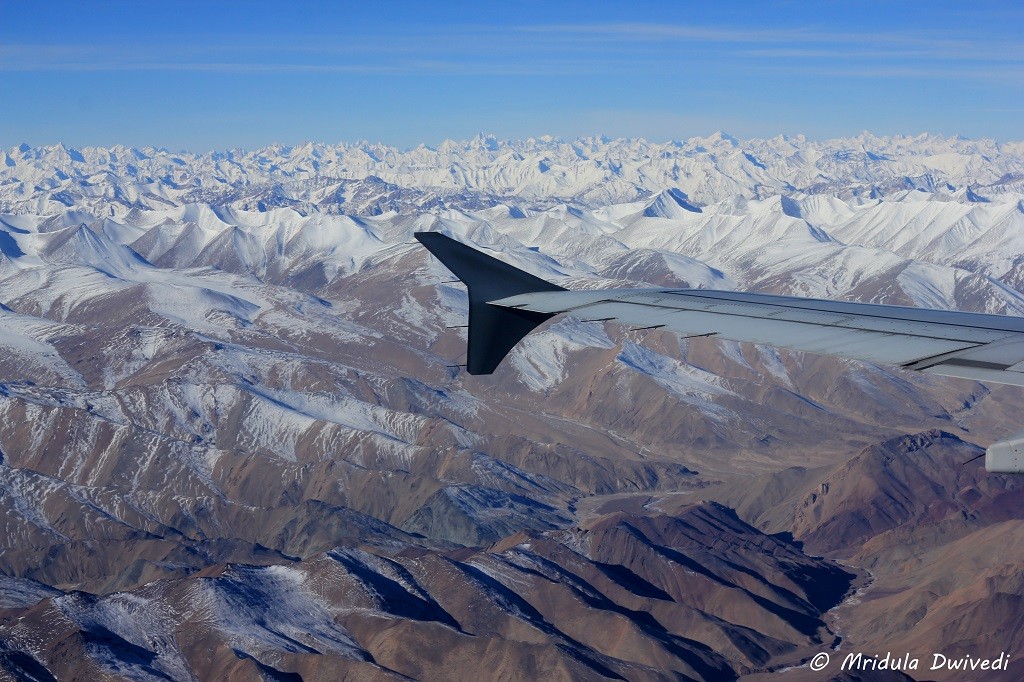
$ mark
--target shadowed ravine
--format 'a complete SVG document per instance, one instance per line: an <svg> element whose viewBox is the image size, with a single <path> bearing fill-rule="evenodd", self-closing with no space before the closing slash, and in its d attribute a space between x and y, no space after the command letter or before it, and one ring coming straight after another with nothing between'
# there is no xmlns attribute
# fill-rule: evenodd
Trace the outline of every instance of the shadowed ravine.
<svg viewBox="0 0 1024 682"><path fill-rule="evenodd" d="M841 651L1010 655L1007 682L1021 676L1023 493L1018 478L987 473L975 457L989 443L1021 429L1021 391L811 355L558 317L539 327L489 377L464 374L466 293L410 236L420 230L442 230L561 286L669 286L737 289L1018 314L1024 208L1013 178L972 185L945 160L912 162L896 153L902 142L876 138L880 160L857 172L837 157L821 157L830 188L793 185L806 175L768 142L720 140L671 152L715 169L706 187L636 185L637 166L663 167L655 158L622 164L623 180L581 174L578 186L546 194L551 175L526 173L506 204L488 151L470 148L461 163L478 166L477 186L416 185L398 169L341 181L321 172L278 177L248 158L230 186L215 185L206 156L182 160L201 181L175 189L159 177L160 153L137 163L138 178L91 149L65 160L58 148L10 151L0 228L0 675L18 679L757 679L810 679L801 664L841 643ZM931 139L919 154L992 155L1000 168L1018 163L1014 149ZM914 163L935 165L927 188L904 177ZM280 168L299 167L303 151L281 151ZM587 152L592 160L617 151L615 142Z"/></svg>

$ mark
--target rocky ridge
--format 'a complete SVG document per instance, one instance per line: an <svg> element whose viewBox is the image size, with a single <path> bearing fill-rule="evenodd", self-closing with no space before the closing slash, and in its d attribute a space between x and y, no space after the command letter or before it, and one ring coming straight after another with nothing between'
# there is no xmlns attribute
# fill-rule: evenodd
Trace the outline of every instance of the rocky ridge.
<svg viewBox="0 0 1024 682"><path fill-rule="evenodd" d="M494 191L482 204L396 202L348 216L305 199L276 207L246 203L232 193L257 185L255 157L178 156L207 185L225 180L209 202L150 183L164 204L128 189L165 159L164 151L119 167L131 150L12 150L5 158L0 225L0 522L7 540L0 555L0 669L27 679L262 679L451 675L456 659L467 679L495 669L508 677L719 679L786 669L831 646L1006 649L1019 667L1015 539L1020 530L1019 486L965 462L989 442L1019 429L1020 391L751 346L556 319L525 340L493 377L468 377L452 369L464 347L465 292L409 238L414 230L441 230L569 287L650 285L729 288L1018 314L1024 210L1011 180L1001 184L985 173L1013 173L1016 146L957 140L864 138L861 143L892 158L833 164L836 186L827 192L746 179L728 197L654 184L621 191L604 175L593 181L612 194L585 196L586 183L556 191L523 181L512 202L486 173L446 185L434 174L385 177L401 196ZM990 169L942 161L951 188L938 185L877 191L879 169L940 157L950 148L996 160ZM328 147L260 152L271 164L261 172L313 193L321 176L295 169ZM722 160L743 144L721 136L676 147ZM442 153L494 155L494 166L516 144L480 139ZM595 140L592 148L620 153L620 173L653 147ZM805 161L822 150L815 142L775 140L795 147ZM858 607L833 608L871 579ZM400 157L380 149L373 170ZM109 168L85 186L86 168ZM420 151L428 168L443 150ZM333 153L355 159L357 144Z"/></svg>

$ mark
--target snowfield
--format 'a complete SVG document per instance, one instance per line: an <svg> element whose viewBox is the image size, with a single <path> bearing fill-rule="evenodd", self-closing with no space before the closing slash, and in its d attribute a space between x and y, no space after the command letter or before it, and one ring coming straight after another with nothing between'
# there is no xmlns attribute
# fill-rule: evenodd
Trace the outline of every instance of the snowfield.
<svg viewBox="0 0 1024 682"><path fill-rule="evenodd" d="M507 677L663 679L667 669L687 678L727 679L733 672L797 666L832 640L822 614L842 600L818 586L850 577L821 555L834 549L890 582L921 567L900 568L905 545L938 552L951 537L967 546L997 520L1018 535L986 541L989 549L1020 548L1020 492L1013 481L964 464L982 447L1021 428L1020 390L730 342L569 318L553 319L525 339L491 377L465 375L466 290L411 237L435 229L569 289L646 286L743 290L1024 316L1024 144L931 136L878 137L866 133L854 138L739 140L725 134L660 143L599 138L502 141L487 136L404 151L374 144L310 144L196 154L151 148L18 147L0 153L0 534L0 673L35 680L96 674L134 679L283 679L290 675L435 678L466 662ZM1021 588L972 569L968 578L887 588L893 599L912 593L917 607L883 605L886 613L922 614L954 592L1019 596ZM1011 618L960 620L960 609L931 628L938 651L971 627L972 646L995 642L984 626L1018 627ZM781 534L818 543L805 553ZM850 630L867 642L873 621ZM909 624L891 637L924 630Z"/></svg>

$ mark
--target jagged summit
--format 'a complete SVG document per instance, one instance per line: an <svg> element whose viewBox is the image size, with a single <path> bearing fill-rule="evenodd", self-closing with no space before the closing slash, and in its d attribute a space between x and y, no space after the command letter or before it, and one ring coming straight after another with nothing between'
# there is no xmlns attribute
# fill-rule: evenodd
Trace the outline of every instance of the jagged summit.
<svg viewBox="0 0 1024 682"><path fill-rule="evenodd" d="M650 217L678 218L685 217L687 213L700 213L701 209L691 204L685 194L679 190L674 188L664 190L657 195L644 211L644 215Z"/></svg>
<svg viewBox="0 0 1024 682"><path fill-rule="evenodd" d="M1020 428L1020 397L1001 387L589 319L556 318L530 336L485 381L454 369L466 344L467 290L411 239L416 231L439 230L559 285L735 289L1024 315L1023 146L927 137L810 142L798 137L743 141L719 135L666 144L602 138L504 140L483 136L402 151L378 144L303 144L195 155L152 148L19 147L0 153L0 521L0 675L20 679L107 677L142 679L440 678L589 679L724 679L798 667L830 645L857 651L1008 651L1017 681L1024 666L1019 608L1024 530L1021 482L966 463L991 441ZM872 586L849 606L830 611L851 589Z"/></svg>

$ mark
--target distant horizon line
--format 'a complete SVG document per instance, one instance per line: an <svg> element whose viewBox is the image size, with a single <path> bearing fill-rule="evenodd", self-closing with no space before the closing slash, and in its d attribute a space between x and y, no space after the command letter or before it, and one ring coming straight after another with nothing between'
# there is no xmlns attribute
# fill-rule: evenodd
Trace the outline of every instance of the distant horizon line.
<svg viewBox="0 0 1024 682"><path fill-rule="evenodd" d="M48 149L58 147L75 151L99 149L110 150L121 148L140 151L151 150L164 153L174 153L198 156L220 153L248 153L275 148L287 150L308 146L357 148L368 147L382 147L402 153L423 149L435 152L447 144L464 146L476 141L491 140L509 145L535 141L545 143L568 143L584 141L598 141L602 143L623 142L641 142L657 145L684 144L692 141L731 140L738 142L768 142L776 140L822 143L853 140L867 136L881 140L902 140L933 139L945 141L990 142L999 145L1011 145L1024 143L1024 138L1003 140L986 136L973 138L957 133L949 135L924 131L915 134L911 133L877 134L865 129L854 135L823 137L813 137L803 133L779 133L773 136L738 137L720 129L708 134L673 138L661 141L642 136L611 136L601 133L570 136L546 134L523 137L501 137L493 133L479 132L471 138L460 139L446 138L433 145L424 142L404 147L382 141L372 142L368 139L346 140L332 142L305 140L290 144L276 141L260 146L239 146L208 148L202 151L184 148L150 145L139 146L122 143L107 145L96 144L70 145L60 141L51 143L34 145L24 142L14 145L0 147L4 152Z"/></svg>

